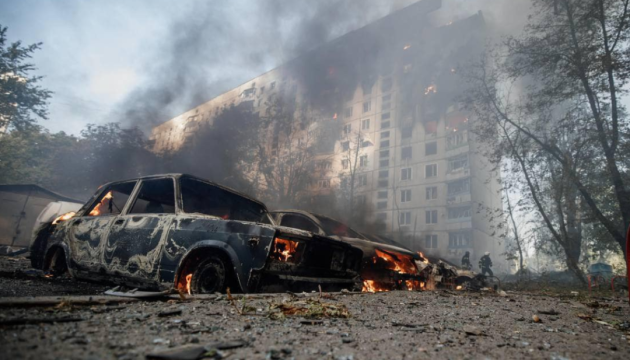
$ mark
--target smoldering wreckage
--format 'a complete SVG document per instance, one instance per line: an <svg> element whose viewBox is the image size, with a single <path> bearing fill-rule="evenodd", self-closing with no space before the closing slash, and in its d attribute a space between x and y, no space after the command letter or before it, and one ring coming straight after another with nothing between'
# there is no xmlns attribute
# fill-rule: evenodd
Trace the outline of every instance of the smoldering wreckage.
<svg viewBox="0 0 630 360"><path fill-rule="evenodd" d="M230 291L235 293L321 291L356 291L371 292L397 290L422 290L440 287L459 289L480 284L471 272L459 269L437 258L432 262L420 252L413 252L388 239L373 235L364 235L335 220L322 216L293 210L269 212L263 203L220 185L186 174L168 174L110 183L100 187L91 199L78 211L68 213L40 226L35 233L30 249L30 259L34 268L43 270L47 277L67 274L77 279L105 281L143 290L163 291L168 290L189 294L208 294Z"/></svg>

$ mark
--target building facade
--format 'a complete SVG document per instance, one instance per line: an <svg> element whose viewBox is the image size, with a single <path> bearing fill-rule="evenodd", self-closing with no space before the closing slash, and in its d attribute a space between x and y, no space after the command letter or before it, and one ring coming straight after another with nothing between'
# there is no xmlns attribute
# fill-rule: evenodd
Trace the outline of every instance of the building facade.
<svg viewBox="0 0 630 360"><path fill-rule="evenodd" d="M335 122L337 132L328 153L319 155L319 177L309 190L316 194L347 187L348 173L354 172L353 194L359 203L367 203L373 209L370 213L382 233L391 236L411 248L458 262L465 251L471 252L471 259L477 259L486 251L490 252L500 268L504 247L493 229L495 224L489 214L501 208L500 175L484 158L482 144L478 144L469 129L473 120L459 110L458 99L462 92L462 83L457 71L462 63L475 56L483 48L485 25L481 14L449 24L434 25L430 13L440 7L440 0L424 0L342 37L221 95L153 129L152 136L155 152L177 150L203 122L209 122L229 105L244 106L263 115L275 96L285 96L314 112L325 123ZM275 141L271 136L271 148Z"/></svg>

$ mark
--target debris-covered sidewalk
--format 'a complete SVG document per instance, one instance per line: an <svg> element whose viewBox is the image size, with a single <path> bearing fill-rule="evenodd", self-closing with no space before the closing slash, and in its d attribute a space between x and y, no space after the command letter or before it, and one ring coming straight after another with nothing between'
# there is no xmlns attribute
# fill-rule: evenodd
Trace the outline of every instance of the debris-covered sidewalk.
<svg viewBox="0 0 630 360"><path fill-rule="evenodd" d="M327 293L264 295L214 295L182 300L177 296L153 300L92 296L60 296L57 302L31 303L38 298L1 297L0 340L6 358L51 359L55 358L106 359L190 359L205 358L255 359L326 358L337 359L400 358L510 358L528 356L547 359L626 358L630 352L630 307L622 300L556 296L507 292L506 297L493 292L471 293L456 291L398 292L372 294ZM23 279L14 279L17 287Z"/></svg>

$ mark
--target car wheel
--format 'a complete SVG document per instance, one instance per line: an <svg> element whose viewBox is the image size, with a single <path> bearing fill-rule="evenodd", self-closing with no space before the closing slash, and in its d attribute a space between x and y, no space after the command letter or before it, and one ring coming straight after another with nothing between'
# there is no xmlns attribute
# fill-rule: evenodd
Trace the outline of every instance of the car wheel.
<svg viewBox="0 0 630 360"><path fill-rule="evenodd" d="M49 256L49 260L46 262L46 266L44 270L47 275L52 275L52 277L58 277L68 273L68 269L67 265L64 251L60 248L55 248Z"/></svg>
<svg viewBox="0 0 630 360"><path fill-rule="evenodd" d="M226 285L226 267L224 261L216 256L211 256L201 263L194 272L191 281L192 285L191 287L193 292L197 294L211 294L217 292L224 292Z"/></svg>

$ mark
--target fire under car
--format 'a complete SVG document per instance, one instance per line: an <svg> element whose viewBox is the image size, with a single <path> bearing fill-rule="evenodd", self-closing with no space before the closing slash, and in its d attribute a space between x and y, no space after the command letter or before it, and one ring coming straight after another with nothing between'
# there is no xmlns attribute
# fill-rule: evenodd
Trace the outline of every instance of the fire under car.
<svg viewBox="0 0 630 360"><path fill-rule="evenodd" d="M299 210L280 210L271 212L276 223L282 226L290 227L311 232L315 235L326 236L334 238L361 249L363 253L361 276L363 283L362 290L368 292L396 290L419 290L424 289L428 275L418 267L418 263L427 261L416 253L404 248L383 242L377 242L372 240L342 223L328 217Z"/></svg>
<svg viewBox="0 0 630 360"><path fill-rule="evenodd" d="M321 287L324 291L355 290L361 287L359 275L362 251L338 240L312 233L274 225L264 204L230 189L194 176L178 174L152 176L106 184L77 212L64 215L41 227L35 234L31 246L31 264L53 276L69 273L73 277L91 280L101 280L146 289L163 290L173 288L191 293L213 293L227 290L247 292L294 290L315 290Z"/></svg>

